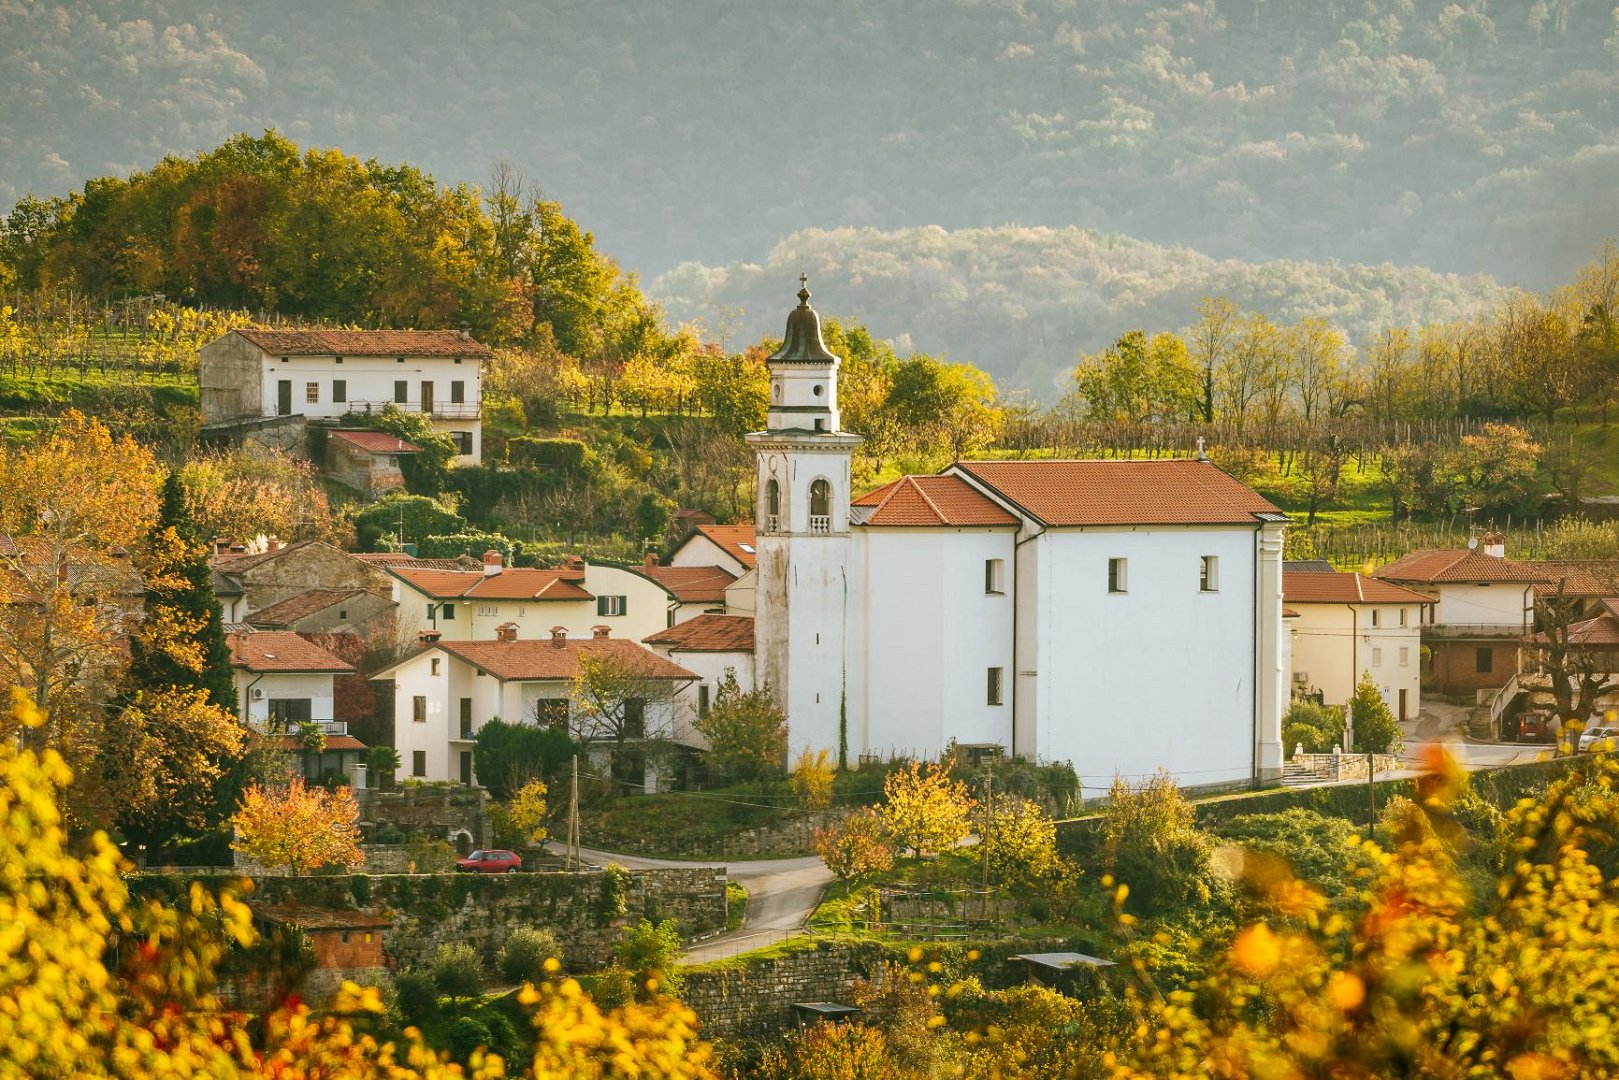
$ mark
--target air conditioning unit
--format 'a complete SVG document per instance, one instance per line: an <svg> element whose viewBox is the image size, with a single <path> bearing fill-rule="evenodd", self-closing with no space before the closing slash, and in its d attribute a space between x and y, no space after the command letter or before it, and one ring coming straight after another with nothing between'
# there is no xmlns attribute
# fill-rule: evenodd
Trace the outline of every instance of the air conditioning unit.
<svg viewBox="0 0 1619 1080"><path fill-rule="evenodd" d="M1297 671L1293 673L1293 682L1300 684L1304 684L1308 683L1308 673L1303 671Z"/></svg>
<svg viewBox="0 0 1619 1080"><path fill-rule="evenodd" d="M262 699L264 695L264 691L260 688L254 688L251 695L254 700Z"/></svg>

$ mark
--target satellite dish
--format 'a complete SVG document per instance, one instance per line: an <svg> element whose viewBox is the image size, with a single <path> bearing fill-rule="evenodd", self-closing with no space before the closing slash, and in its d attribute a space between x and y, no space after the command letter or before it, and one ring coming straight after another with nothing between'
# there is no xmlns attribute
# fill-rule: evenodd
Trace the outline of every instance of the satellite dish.
<svg viewBox="0 0 1619 1080"><path fill-rule="evenodd" d="M1475 537L1470 537L1467 542L1467 546L1470 551L1478 549L1478 539Z"/></svg>

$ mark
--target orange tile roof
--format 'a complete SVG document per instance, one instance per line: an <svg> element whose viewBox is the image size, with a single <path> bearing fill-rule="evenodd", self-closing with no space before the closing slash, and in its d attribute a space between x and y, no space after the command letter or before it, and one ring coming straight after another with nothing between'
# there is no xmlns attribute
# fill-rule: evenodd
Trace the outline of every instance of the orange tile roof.
<svg viewBox="0 0 1619 1080"><path fill-rule="evenodd" d="M437 598L457 598L498 600L563 601L591 600L595 597L579 584L580 574L577 570L559 569L507 568L489 576L480 571L421 569L389 565L388 570L424 594Z"/></svg>
<svg viewBox="0 0 1619 1080"><path fill-rule="evenodd" d="M1410 553L1375 570L1373 576L1389 581L1424 583L1530 583L1547 581L1546 575L1533 564L1515 561L1465 549L1422 549Z"/></svg>
<svg viewBox="0 0 1619 1080"><path fill-rule="evenodd" d="M754 622L753 617L711 614L704 614L642 639L645 643L664 646L673 650L699 652L752 652L754 648Z"/></svg>
<svg viewBox="0 0 1619 1080"><path fill-rule="evenodd" d="M368 453L376 454L395 453L418 453L422 450L418 445L386 432L369 430L336 430L329 433L331 437L350 444Z"/></svg>
<svg viewBox="0 0 1619 1080"><path fill-rule="evenodd" d="M696 533L702 534L719 546L744 566L750 568L755 567L755 551L756 539L755 526L751 523L732 525L716 525L708 524L697 526Z"/></svg>
<svg viewBox="0 0 1619 1080"><path fill-rule="evenodd" d="M258 736L260 744L269 748L285 752L301 752L303 748L302 736L281 734ZM355 737L346 735L328 735L324 741L324 749L328 751L345 751L366 750L367 746Z"/></svg>
<svg viewBox="0 0 1619 1080"><path fill-rule="evenodd" d="M952 468L973 477L1043 523L1052 526L1254 524L1261 515L1281 515L1279 508L1211 463L1193 459L1019 460L958 462Z"/></svg>
<svg viewBox="0 0 1619 1080"><path fill-rule="evenodd" d="M1605 609L1601 614L1586 620L1570 624L1568 628L1568 639L1570 644L1589 646L1619 646L1619 620L1612 608L1605 605ZM1549 641L1549 635L1544 631L1532 636L1531 640L1544 643Z"/></svg>
<svg viewBox="0 0 1619 1080"><path fill-rule="evenodd" d="M682 603L724 602L726 589L737 578L720 566L648 566L640 568L640 572L662 585Z"/></svg>
<svg viewBox="0 0 1619 1080"><path fill-rule="evenodd" d="M996 526L1018 525L1018 518L958 476L908 476L853 500L853 507L871 507L872 511L860 518L859 524L870 526Z"/></svg>
<svg viewBox="0 0 1619 1080"><path fill-rule="evenodd" d="M1284 571L1282 576L1284 602L1291 604L1337 603L1432 604L1431 598L1394 584L1355 573Z"/></svg>
<svg viewBox="0 0 1619 1080"><path fill-rule="evenodd" d="M1592 598L1610 597L1619 594L1619 561L1603 560L1534 560L1527 563L1543 573L1547 586L1536 591L1543 593L1555 593L1559 584L1563 585L1565 595Z"/></svg>
<svg viewBox="0 0 1619 1080"><path fill-rule="evenodd" d="M493 354L487 345L462 336L457 330L326 330L312 329L290 330L236 329L236 333L266 352L281 355L317 355L487 358Z"/></svg>
<svg viewBox="0 0 1619 1080"><path fill-rule="evenodd" d="M550 639L532 640L461 642L439 642L433 647L463 659L498 679L509 681L571 680L578 675L580 656L611 657L623 663L640 677L653 679L686 680L699 678L695 674L628 639L565 639L560 647Z"/></svg>
<svg viewBox="0 0 1619 1080"><path fill-rule="evenodd" d="M327 609L356 596L365 595L365 591L358 589L311 589L251 613L245 618L249 623L271 625L289 625L307 616Z"/></svg>
<svg viewBox="0 0 1619 1080"><path fill-rule="evenodd" d="M464 554L451 558L422 558L413 556L406 552L375 552L373 553L353 553L352 557L371 564L419 569L460 570L481 570L482 562Z"/></svg>
<svg viewBox="0 0 1619 1080"><path fill-rule="evenodd" d="M353 666L296 633L285 631L254 631L233 633L226 636L234 666L261 673L353 673Z"/></svg>

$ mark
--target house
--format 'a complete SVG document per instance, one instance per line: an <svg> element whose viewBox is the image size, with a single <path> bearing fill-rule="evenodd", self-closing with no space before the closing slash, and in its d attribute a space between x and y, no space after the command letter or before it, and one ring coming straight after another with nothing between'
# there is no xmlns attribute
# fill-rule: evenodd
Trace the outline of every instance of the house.
<svg viewBox="0 0 1619 1080"><path fill-rule="evenodd" d="M265 939L274 940L277 934L300 933L309 943L314 963L297 988L301 997L317 1007L329 1006L344 981L371 986L384 984L389 975L384 954L384 936L392 927L392 919L386 914L367 910L318 908L299 904L275 904L253 903L249 907Z"/></svg>
<svg viewBox="0 0 1619 1080"><path fill-rule="evenodd" d="M754 620L750 617L719 614L701 614L643 639L643 643L660 655L692 672L698 680L684 690L677 705L676 726L692 733L689 742L693 745L706 747L706 742L695 728L696 720L705 717L727 675L733 676L743 689L755 686L754 659Z"/></svg>
<svg viewBox="0 0 1619 1080"><path fill-rule="evenodd" d="M311 589L255 611L242 620L257 630L283 630L303 634L347 633L365 636L368 630L391 625L396 606L392 601L360 589Z"/></svg>
<svg viewBox="0 0 1619 1080"><path fill-rule="evenodd" d="M331 478L368 497L375 497L387 491L403 487L406 478L401 467L401 459L421 453L421 446L382 431L341 429L329 432L327 437L325 471Z"/></svg>
<svg viewBox="0 0 1619 1080"><path fill-rule="evenodd" d="M729 525L699 524L683 537L662 561L663 565L678 567L698 567L719 566L736 578L754 568L756 561L756 534L753 524Z"/></svg>
<svg viewBox="0 0 1619 1080"><path fill-rule="evenodd" d="M1347 705L1364 673L1370 673L1385 702L1400 720L1413 719L1419 707L1424 611L1433 602L1423 594L1359 573L1283 570L1283 603L1298 615L1290 620L1293 694L1317 698L1327 705Z"/></svg>
<svg viewBox="0 0 1619 1080"><path fill-rule="evenodd" d="M676 723L675 699L682 687L698 678L695 674L631 641L612 637L609 628L599 627L587 638L570 637L560 626L538 640L520 637L517 626L507 626L492 641L440 640L427 635L421 650L372 677L392 680L394 688L395 743L407 776L432 781L474 782L472 745L479 728L491 718L567 728L576 712L569 695L584 656L609 659L645 682L645 694L625 717L646 738L666 738L689 743L693 733Z"/></svg>
<svg viewBox="0 0 1619 1080"><path fill-rule="evenodd" d="M217 582L222 578L236 594L234 609L228 612L226 621L247 621L255 613L312 591L363 591L385 601L392 602L393 580L383 568L354 557L337 546L317 539L285 544L271 537L262 552L237 551L227 540L215 541L215 552L210 561Z"/></svg>
<svg viewBox="0 0 1619 1080"><path fill-rule="evenodd" d="M253 732L289 757L289 765L315 781L331 775L353 777L367 747L348 733L346 723L333 721L335 676L355 673L353 666L294 632L238 630L227 634L237 700L238 715ZM319 749L311 749L311 741L321 744Z"/></svg>
<svg viewBox="0 0 1619 1080"><path fill-rule="evenodd" d="M1164 767L1188 786L1209 787L1267 782L1281 774L1280 718L1288 698L1280 555L1286 514L1203 457L1153 460L959 461L936 476L908 476L855 500L851 492L851 458L861 436L842 430L837 402L838 358L827 350L806 288L788 319L782 347L768 359L771 387L766 429L747 436L757 458L756 533L752 540L756 681L773 689L788 716L792 751L827 749L855 760L903 753L933 757L952 744L992 746L1031 760L1072 762L1089 790L1104 791L1116 773L1137 781ZM670 565L721 565L725 546L704 526L671 554Z"/></svg>
<svg viewBox="0 0 1619 1080"><path fill-rule="evenodd" d="M667 566L659 565L653 556L648 556L641 574L659 583L679 604L673 611L673 623L677 624L704 614L726 614L727 592L738 580L738 576L720 566Z"/></svg>
<svg viewBox="0 0 1619 1080"><path fill-rule="evenodd" d="M481 462L481 366L492 354L488 347L457 331L234 329L199 350L200 401L206 426L228 426L269 418L302 416L305 420L337 421L346 414L380 412L386 404L428 417L434 430L452 438L459 452L458 462Z"/></svg>

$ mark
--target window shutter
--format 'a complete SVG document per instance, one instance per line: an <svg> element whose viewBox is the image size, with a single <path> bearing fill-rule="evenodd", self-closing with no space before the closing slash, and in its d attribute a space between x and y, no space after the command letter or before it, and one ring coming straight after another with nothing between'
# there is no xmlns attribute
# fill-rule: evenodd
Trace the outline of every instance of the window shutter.
<svg viewBox="0 0 1619 1080"><path fill-rule="evenodd" d="M608 598L605 596L598 596L596 612L598 616L603 616L607 614L607 608Z"/></svg>

